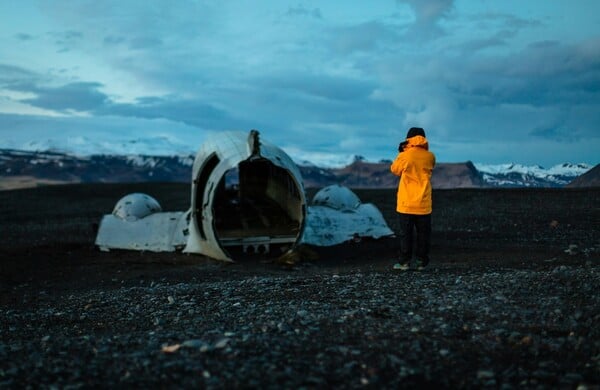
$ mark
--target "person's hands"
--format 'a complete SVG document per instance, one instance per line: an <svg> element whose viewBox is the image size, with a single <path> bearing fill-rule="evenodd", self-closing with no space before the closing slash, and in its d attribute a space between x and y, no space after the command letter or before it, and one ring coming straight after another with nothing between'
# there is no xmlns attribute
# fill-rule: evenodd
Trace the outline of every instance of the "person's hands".
<svg viewBox="0 0 600 390"><path fill-rule="evenodd" d="M409 141L404 141L400 143L398 149L399 152L403 152L408 142Z"/></svg>

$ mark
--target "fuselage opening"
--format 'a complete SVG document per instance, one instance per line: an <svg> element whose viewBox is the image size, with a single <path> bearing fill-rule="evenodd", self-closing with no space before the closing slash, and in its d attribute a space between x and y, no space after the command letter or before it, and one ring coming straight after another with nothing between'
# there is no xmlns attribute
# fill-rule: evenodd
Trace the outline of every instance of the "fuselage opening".
<svg viewBox="0 0 600 390"><path fill-rule="evenodd" d="M237 168L229 170L221 179L216 189L213 213L215 234L222 248L235 260L247 257L277 257L292 247L299 238L302 232L305 205L300 192L302 187L287 170L275 165L266 158L255 158L240 162Z"/></svg>

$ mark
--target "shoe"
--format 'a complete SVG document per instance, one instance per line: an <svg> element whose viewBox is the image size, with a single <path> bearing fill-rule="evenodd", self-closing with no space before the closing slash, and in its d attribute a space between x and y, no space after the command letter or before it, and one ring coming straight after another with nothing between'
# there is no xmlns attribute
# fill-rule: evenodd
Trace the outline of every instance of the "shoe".
<svg viewBox="0 0 600 390"><path fill-rule="evenodd" d="M407 264L396 263L393 267L394 270L407 271L409 269L409 265Z"/></svg>
<svg viewBox="0 0 600 390"><path fill-rule="evenodd" d="M416 267L417 271L421 271L425 269L427 266L429 262L429 260L425 260L417 259L416 263Z"/></svg>

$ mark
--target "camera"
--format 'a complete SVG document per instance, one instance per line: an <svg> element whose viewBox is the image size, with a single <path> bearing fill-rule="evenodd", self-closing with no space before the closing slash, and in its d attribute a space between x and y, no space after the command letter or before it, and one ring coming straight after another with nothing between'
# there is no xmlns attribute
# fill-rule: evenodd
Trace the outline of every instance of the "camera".
<svg viewBox="0 0 600 390"><path fill-rule="evenodd" d="M398 151L401 152L405 151L404 150L404 149L408 143L408 141L404 140L406 141L401 142L398 147Z"/></svg>

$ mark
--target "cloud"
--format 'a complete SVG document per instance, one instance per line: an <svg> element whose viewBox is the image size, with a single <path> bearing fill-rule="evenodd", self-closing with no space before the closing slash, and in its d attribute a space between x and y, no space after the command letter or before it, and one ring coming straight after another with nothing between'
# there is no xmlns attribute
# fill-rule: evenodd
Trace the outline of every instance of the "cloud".
<svg viewBox="0 0 600 390"><path fill-rule="evenodd" d="M108 46L118 45L124 43L126 40L126 38L122 36L110 35L104 36L103 43Z"/></svg>
<svg viewBox="0 0 600 390"><path fill-rule="evenodd" d="M467 55L472 56L473 54L482 50L494 47L507 47L509 43L509 39L514 37L517 33L514 31L503 30L496 32L491 36L484 38L471 40L460 45L461 51Z"/></svg>
<svg viewBox="0 0 600 390"><path fill-rule="evenodd" d="M64 112L67 111L75 111L80 112L93 111L104 105L108 99L106 95L98 90L102 87L102 84L95 82L76 82L57 87L40 87L29 83L17 84L12 85L11 89L23 92L35 93L36 97L22 100L24 102L36 107Z"/></svg>
<svg viewBox="0 0 600 390"><path fill-rule="evenodd" d="M77 82L56 86L43 86L36 82L24 81L25 78L35 74L19 68L0 65L0 71L4 70L7 74L12 75L6 84L7 89L34 96L21 99L19 101L38 108L64 113L85 113L98 116L114 116L156 119L162 118L195 126L220 128L225 125L236 125L235 120L223 110L213 105L204 103L199 99L186 99L174 96L158 97L142 97L131 103L117 103L108 95L100 90L105 86L97 82Z"/></svg>
<svg viewBox="0 0 600 390"><path fill-rule="evenodd" d="M21 82L29 81L39 76L36 73L21 67L13 65L0 63L0 87L6 87L11 84Z"/></svg>
<svg viewBox="0 0 600 390"><path fill-rule="evenodd" d="M540 106L547 105L580 104L586 102L598 102L600 98L600 57L590 55L589 50L600 50L600 40L576 45L535 45L528 47L516 55L490 60L484 65L480 61L473 70L481 70L481 80L494 90L494 100L495 104L510 103L530 104Z"/></svg>
<svg viewBox="0 0 600 390"><path fill-rule="evenodd" d="M415 17L415 21L408 35L413 39L425 40L435 38L445 34L444 30L440 27L440 22L450 14L454 7L454 0L396 0L400 4L407 4L413 9Z"/></svg>
<svg viewBox="0 0 600 390"><path fill-rule="evenodd" d="M539 137L545 139L558 141L563 142L573 143L582 139L581 135L575 130L566 128L561 126L557 126L553 127L549 127L539 128L530 131L529 135L535 137Z"/></svg>
<svg viewBox="0 0 600 390"><path fill-rule="evenodd" d="M290 7L286 13L287 16L299 17L309 17L317 19L323 19L321 12L319 8L313 8L312 10L304 7L303 5L299 5L295 7Z"/></svg>
<svg viewBox="0 0 600 390"><path fill-rule="evenodd" d="M419 85L439 85L435 93L439 96L444 96L456 102L458 107L473 107L520 105L539 107L553 107L558 114L566 108L579 106L585 104L596 104L600 99L600 58L591 54L595 50L600 50L600 41L593 41L570 45L544 41L537 44L530 45L518 52L500 55L475 56L471 58L453 58L448 56L438 59L428 59L423 67L430 70L417 77ZM413 70L406 70L414 75L420 75Z"/></svg>
<svg viewBox="0 0 600 390"><path fill-rule="evenodd" d="M437 24L439 20L447 16L447 15L453 7L454 0L400 0L400 2L406 2L414 9L416 16L416 23L422 25L432 25Z"/></svg>
<svg viewBox="0 0 600 390"><path fill-rule="evenodd" d="M459 143L474 145L493 142L498 142L497 148L507 155L512 153L505 143L508 139L537 147L540 139L555 142L592 140L600 138L597 127L600 122L600 113L597 107L600 100L600 58L592 53L600 52L600 42L592 40L571 45L547 41L527 46L519 52L483 56L457 57L450 51L441 51L435 56L417 55L406 61L403 54L381 62L377 67L375 96L384 101L390 101L404 111L403 125L407 128L416 125L425 127L434 145L438 143L447 146ZM458 147L445 150L464 150Z"/></svg>
<svg viewBox="0 0 600 390"><path fill-rule="evenodd" d="M202 128L206 128L210 129L217 128L235 128L237 123L235 119L226 111L211 104L205 103L200 100L187 99L183 99L175 97L149 97L138 99L135 103L129 104L120 104L112 103L104 106L95 113L99 115L113 115L125 117L133 117L151 119L158 119L163 118L168 120Z"/></svg>
<svg viewBox="0 0 600 390"><path fill-rule="evenodd" d="M482 30L499 29L520 30L525 28L538 27L543 26L543 24L540 20L522 18L512 14L493 12L489 12L476 15L472 17L477 23Z"/></svg>
<svg viewBox="0 0 600 390"><path fill-rule="evenodd" d="M134 50L147 49L153 49L162 46L162 40L156 37L150 36L139 36L131 39L129 47Z"/></svg>
<svg viewBox="0 0 600 390"><path fill-rule="evenodd" d="M21 41L29 41L35 39L35 37L29 34L25 33L19 33L15 35L15 38Z"/></svg>
<svg viewBox="0 0 600 390"><path fill-rule="evenodd" d="M561 45L559 41L553 40L542 40L544 41L539 41L533 42L528 45L530 49L538 49L545 50L549 49L552 50L560 46Z"/></svg>
<svg viewBox="0 0 600 390"><path fill-rule="evenodd" d="M384 47L399 40L400 35L396 28L377 21L371 21L360 24L336 28L329 36L331 49L337 54L348 54L354 52L361 51L366 52L373 51L380 47Z"/></svg>
<svg viewBox="0 0 600 390"><path fill-rule="evenodd" d="M374 80L337 75L317 74L310 72L289 72L255 79L251 82L253 88L244 94L251 99L243 98L236 100L242 112L252 113L253 118L263 118L276 128L288 124L306 123L301 131L308 131L307 127L319 127L321 132L324 126L340 126L348 129L359 128L383 128L388 120L397 120L401 111L389 101L378 99L373 96L377 86ZM303 133L298 129L300 139Z"/></svg>
<svg viewBox="0 0 600 390"><path fill-rule="evenodd" d="M80 31L70 30L64 31L57 31L49 32L48 35L53 39L55 44L59 47L58 52L64 53L69 51L77 47L82 41L84 37L84 33Z"/></svg>
<svg viewBox="0 0 600 390"><path fill-rule="evenodd" d="M324 74L300 73L294 73L286 72L286 73L260 78L256 80L263 87L286 90L308 95L319 98L343 101L347 101L366 98L371 94L375 87L372 81L341 76L331 76Z"/></svg>
<svg viewBox="0 0 600 390"><path fill-rule="evenodd" d="M53 117L43 116L6 114L0 113L0 148L27 149L42 149L51 148L79 152L84 154L101 152L109 154L117 152L124 153L155 153L162 154L193 153L209 133L181 123L160 119L148 119L129 117L104 116L99 119L91 116L81 117ZM160 150L154 149L157 140L162 140L158 146L164 145Z"/></svg>

